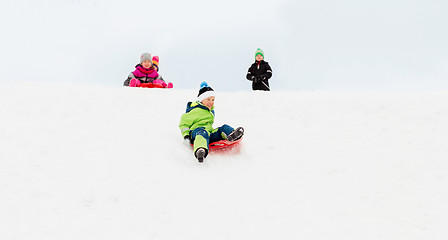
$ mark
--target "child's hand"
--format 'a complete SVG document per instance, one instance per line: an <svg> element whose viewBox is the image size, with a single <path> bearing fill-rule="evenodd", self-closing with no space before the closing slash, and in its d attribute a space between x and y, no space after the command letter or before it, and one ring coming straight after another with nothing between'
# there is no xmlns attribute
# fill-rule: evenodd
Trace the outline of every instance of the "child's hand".
<svg viewBox="0 0 448 240"><path fill-rule="evenodd" d="M184 144L187 146L189 146L191 142L191 139L189 135L188 135L184 137Z"/></svg>

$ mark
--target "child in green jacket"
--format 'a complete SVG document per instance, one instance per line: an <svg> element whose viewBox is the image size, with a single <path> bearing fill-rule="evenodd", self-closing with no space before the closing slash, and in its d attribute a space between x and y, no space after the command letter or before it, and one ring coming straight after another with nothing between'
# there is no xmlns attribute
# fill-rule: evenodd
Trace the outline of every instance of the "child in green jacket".
<svg viewBox="0 0 448 240"><path fill-rule="evenodd" d="M196 102L188 102L186 112L181 117L179 127L183 137L193 143L194 147L194 154L200 163L208 154L208 148L210 143L222 140L236 141L242 137L244 133L244 129L241 127L234 129L228 125L224 124L224 125L215 129L213 128L214 118L215 117L214 106L215 96L214 91L206 82L202 82L200 90Z"/></svg>

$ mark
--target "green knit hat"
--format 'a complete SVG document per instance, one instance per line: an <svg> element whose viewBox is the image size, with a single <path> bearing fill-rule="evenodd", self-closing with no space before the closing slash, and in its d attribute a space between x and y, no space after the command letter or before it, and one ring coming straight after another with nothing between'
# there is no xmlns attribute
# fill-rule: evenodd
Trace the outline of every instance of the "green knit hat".
<svg viewBox="0 0 448 240"><path fill-rule="evenodd" d="M255 58L257 55L261 55L264 59L264 52L259 48L258 48L255 53Z"/></svg>

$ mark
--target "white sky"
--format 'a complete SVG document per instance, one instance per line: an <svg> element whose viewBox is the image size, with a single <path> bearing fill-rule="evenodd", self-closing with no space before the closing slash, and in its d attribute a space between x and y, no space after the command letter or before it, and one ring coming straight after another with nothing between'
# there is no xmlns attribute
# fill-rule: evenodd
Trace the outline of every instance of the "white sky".
<svg viewBox="0 0 448 240"><path fill-rule="evenodd" d="M265 51L266 59L274 70L274 76L271 83L273 89L286 90L324 90L333 89L358 90L448 90L448 49L447 45L448 3L442 0L416 1L395 0L361 1L348 0L338 1L325 0L309 1L213 1L199 0L185 1L175 0L171 1L65 0L22 1L4 0L0 2L0 14L2 37L0 48L1 81L74 81L113 85L120 85L138 61L141 53L147 51L160 57L161 74L177 88L198 88L201 81L208 81L214 89L229 90L251 89L245 77L246 72L253 60L254 51L259 47Z"/></svg>

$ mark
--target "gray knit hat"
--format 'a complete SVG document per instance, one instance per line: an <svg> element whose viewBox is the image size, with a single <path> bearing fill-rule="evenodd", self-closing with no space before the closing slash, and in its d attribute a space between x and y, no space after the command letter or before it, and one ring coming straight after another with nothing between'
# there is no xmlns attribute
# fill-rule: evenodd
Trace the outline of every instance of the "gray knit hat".
<svg viewBox="0 0 448 240"><path fill-rule="evenodd" d="M143 61L147 60L151 61L152 64L152 58L150 53L143 53L141 56L140 63L143 63Z"/></svg>

